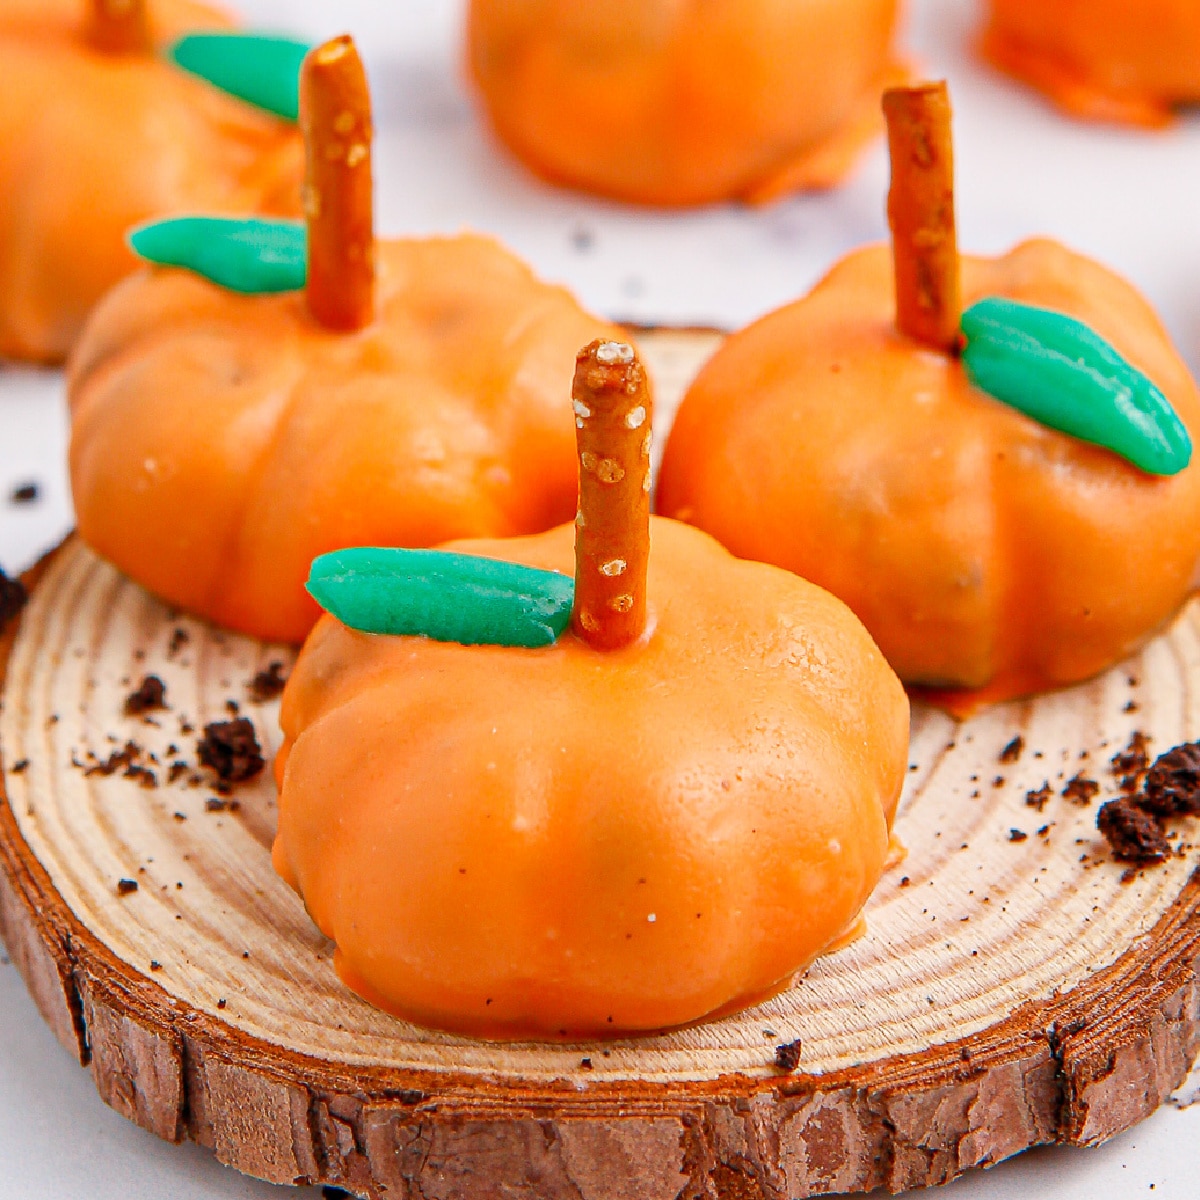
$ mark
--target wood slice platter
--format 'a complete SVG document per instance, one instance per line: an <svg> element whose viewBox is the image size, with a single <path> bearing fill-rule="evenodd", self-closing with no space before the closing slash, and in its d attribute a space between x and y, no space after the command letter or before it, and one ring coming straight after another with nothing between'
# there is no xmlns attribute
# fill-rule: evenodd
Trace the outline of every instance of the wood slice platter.
<svg viewBox="0 0 1200 1200"><path fill-rule="evenodd" d="M908 780L895 832L906 851L867 905L865 932L769 1002L729 1018L660 1036L591 1045L493 1044L419 1029L375 1010L343 987L332 970L332 950L269 864L276 796L268 774L222 798L196 763L196 733L234 702L253 720L266 753L278 747L277 701L253 704L246 683L273 660L290 665L292 651L224 633L167 609L72 539L32 573L30 606L1 640L0 932L45 1018L114 1108L165 1139L194 1138L235 1168L273 1182L329 1182L363 1195L446 1200L534 1196L542 1200L774 1200L935 1184L1043 1142L1097 1143L1150 1114L1182 1080L1200 1045L1200 858L1182 826L1167 864L1132 874L1111 860L1094 827L1097 804L1118 792L1109 759L1142 729L1155 753L1200 736L1200 604L1194 602L1138 656L1081 688L991 709L963 724L916 704ZM717 334L639 334L657 378L662 413L717 342ZM124 698L151 671L166 681L168 710L127 717ZM775 1067L775 1047L800 1039L804 1048L794 1073ZM1061 793L1078 773L1100 785L1097 796L1068 798ZM1047 782L1053 794L1039 811L1026 797ZM134 742L110 773L93 769Z"/></svg>

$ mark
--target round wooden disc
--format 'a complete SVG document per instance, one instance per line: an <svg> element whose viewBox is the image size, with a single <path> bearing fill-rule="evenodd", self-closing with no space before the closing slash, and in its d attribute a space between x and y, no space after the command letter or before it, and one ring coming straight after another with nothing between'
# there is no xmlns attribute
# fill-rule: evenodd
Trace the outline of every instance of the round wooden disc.
<svg viewBox="0 0 1200 1200"><path fill-rule="evenodd" d="M251 703L246 683L267 664L293 655L174 614L72 540L34 572L30 606L1 641L3 780L0 808L0 931L47 1021L88 1069L105 1101L160 1136L209 1144L226 1163L269 1181L334 1183L365 1195L670 1200L680 1197L795 1197L932 1184L1042 1142L1098 1142L1149 1114L1182 1079L1200 1043L1200 852L1182 836L1165 866L1131 874L1111 860L1094 827L1097 805L1118 791L1109 760L1141 729L1156 753L1200 735L1200 608L1193 604L1137 657L1086 686L1027 702L997 706L962 724L916 705L909 778L895 830L906 851L866 907L866 931L766 1005L665 1036L591 1045L491 1044L420 1029L376 1011L342 986L332 968L332 950L269 864L275 797L268 773L235 791L233 809L196 765L196 733L235 702L254 722L266 753L277 747L277 702ZM662 410L716 341L710 334L653 340ZM165 680L169 710L127 717L123 701L148 672ZM800 1039L804 1050L795 1073L774 1066L776 1046ZM1061 794L1077 773L1100 785L1096 796L1073 801ZM1026 797L1046 782L1053 793L1039 810ZM93 769L134 742L111 774Z"/></svg>

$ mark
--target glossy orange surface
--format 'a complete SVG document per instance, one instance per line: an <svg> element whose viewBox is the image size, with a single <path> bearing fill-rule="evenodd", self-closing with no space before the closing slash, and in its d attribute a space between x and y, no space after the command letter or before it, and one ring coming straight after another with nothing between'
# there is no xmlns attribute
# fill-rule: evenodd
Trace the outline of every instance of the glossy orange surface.
<svg viewBox="0 0 1200 1200"><path fill-rule="evenodd" d="M1042 90L1060 107L1079 117L1153 126L1167 122L1175 106L1200 102L1200 5L1194 0L991 0L991 17L982 42L983 52L995 65Z"/></svg>
<svg viewBox="0 0 1200 1200"><path fill-rule="evenodd" d="M108 288L136 268L137 261L124 242L126 229L151 217L188 213L298 215L304 155L296 128L230 97L152 54L99 54L83 40L85 0L0 0L0 307L0 356L54 363L65 357L90 310ZM223 12L189 0L152 0L154 32L162 45L189 30L229 25Z"/></svg>
<svg viewBox="0 0 1200 1200"><path fill-rule="evenodd" d="M577 489L574 426L569 401L574 353L593 338L617 336L616 329L584 312L566 290L544 284L520 261L486 237L378 242L375 320L355 334L327 332L310 317L303 292L260 297L232 294L182 270L146 269L119 285L97 309L70 363L68 389L72 410L71 477L80 533L87 543L150 591L213 622L265 639L300 642L320 612L302 588L314 556L352 545L427 546L462 536L507 536L545 529L574 515Z"/></svg>
<svg viewBox="0 0 1200 1200"><path fill-rule="evenodd" d="M777 563L829 589L854 609L906 683L982 690L937 698L949 708L1036 692L1085 679L1126 656L1175 612L1195 585L1200 549L1200 464L1170 478L1148 476L1112 453L1049 429L972 387L956 357L926 350L895 332L891 255L883 246L860 250L841 262L809 296L768 316L730 339L708 364L685 397L666 449L658 493L659 511L705 528L739 556ZM1132 287L1108 270L1049 241L1032 241L999 259L963 258L964 304L995 294L1068 313L1092 327L1159 385L1200 445L1200 394L1152 310Z"/></svg>
<svg viewBox="0 0 1200 1200"><path fill-rule="evenodd" d="M728 199L768 200L797 189L832 187L848 172L863 145L882 128L878 99L886 83L900 76L890 50L899 0L608 0L471 0L468 18L468 53L472 73L495 132L526 165L552 182L637 203L668 206L694 205Z"/></svg>
<svg viewBox="0 0 1200 1200"><path fill-rule="evenodd" d="M418 1023L495 1038L605 1036L677 1026L753 1000L776 989L849 929L885 867L891 824L907 761L908 704L898 681L855 617L828 593L775 568L735 560L705 534L655 517L651 534L648 635L621 651L595 652L568 632L555 645L536 651L362 635L325 616L307 642L284 695L276 868L298 889L315 921L336 943L341 977L366 997ZM536 537L457 545L453 548L567 572L574 568L572 525Z"/></svg>

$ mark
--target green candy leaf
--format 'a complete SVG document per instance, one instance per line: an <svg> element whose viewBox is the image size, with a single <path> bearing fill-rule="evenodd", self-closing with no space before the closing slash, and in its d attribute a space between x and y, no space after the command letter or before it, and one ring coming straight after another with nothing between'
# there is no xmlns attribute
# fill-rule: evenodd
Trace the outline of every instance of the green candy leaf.
<svg viewBox="0 0 1200 1200"><path fill-rule="evenodd" d="M167 56L185 71L204 79L219 89L269 112L293 121L298 120L300 67L310 48L309 44L291 38L244 32L226 33L197 33L185 35L168 48Z"/></svg>
<svg viewBox="0 0 1200 1200"><path fill-rule="evenodd" d="M303 289L307 272L306 228L303 222L275 220L202 217L182 217L142 225L130 231L129 242L135 253L149 262L188 269L229 290L250 294L273 293Z"/></svg>
<svg viewBox="0 0 1200 1200"><path fill-rule="evenodd" d="M352 629L374 634L421 636L437 641L533 648L553 644L568 624L574 597L574 579L557 573L486 558L441 551L374 548L351 548L320 556L313 562L306 588L322 607Z"/></svg>
<svg viewBox="0 0 1200 1200"><path fill-rule="evenodd" d="M1193 451L1190 435L1167 398L1156 385L1086 324L1062 314L1002 298L987 298L965 311L961 327L967 340L962 360L972 384L1048 427L1111 450L1151 475L1171 476L1188 466Z"/></svg>

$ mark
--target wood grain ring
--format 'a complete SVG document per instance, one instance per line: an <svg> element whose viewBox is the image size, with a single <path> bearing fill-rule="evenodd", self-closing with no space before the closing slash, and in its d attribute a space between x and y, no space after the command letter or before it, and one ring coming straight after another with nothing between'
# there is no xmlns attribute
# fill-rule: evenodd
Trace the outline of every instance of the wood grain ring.
<svg viewBox="0 0 1200 1200"><path fill-rule="evenodd" d="M267 856L273 798L267 781L239 791L240 813L206 813L204 788L86 775L70 763L131 735L160 754L169 739L195 760L178 727L219 717L228 698L238 699L269 742L274 713L247 705L243 681L280 652L174 616L72 540L31 575L32 604L1 640L0 932L45 1018L114 1108L165 1139L196 1139L233 1167L274 1182L326 1182L370 1196L496 1198L524 1191L548 1200L798 1197L939 1183L1042 1142L1099 1142L1148 1115L1180 1083L1200 1044L1200 852L1185 842L1169 865L1125 882L1094 836L1095 804L1116 789L1106 761L1138 726L1158 749L1200 735L1200 607L1194 604L1138 657L1083 689L997 709L957 727L930 709L916 712L910 779L897 829L909 852L870 901L867 935L817 964L799 985L749 1013L661 1037L602 1046L500 1047L418 1031L372 1010L341 988L298 900L273 877ZM147 726L120 715L124 695L151 669L165 677L172 709ZM1091 806L1075 806L1057 794L1080 766L1104 789ZM772 1068L774 1045L800 1036L805 1052L795 1075ZM1040 814L1025 804L1025 792L1048 778L1057 793ZM1018 732L1027 742L1018 762L999 763L1000 749ZM166 651L177 626L191 637L176 655ZM667 347L693 369L685 336ZM115 883L137 879L138 891L119 899Z"/></svg>

